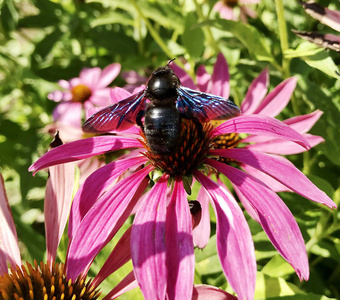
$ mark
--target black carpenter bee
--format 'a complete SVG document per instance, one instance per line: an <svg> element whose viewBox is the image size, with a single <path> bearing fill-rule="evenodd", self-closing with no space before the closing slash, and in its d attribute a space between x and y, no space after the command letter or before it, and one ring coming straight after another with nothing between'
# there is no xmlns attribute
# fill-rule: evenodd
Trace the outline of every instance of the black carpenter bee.
<svg viewBox="0 0 340 300"><path fill-rule="evenodd" d="M186 118L195 120L196 122L203 123L213 119L227 119L238 115L240 111L237 105L230 100L210 94L197 91L184 87L180 86L180 80L169 66L172 60L165 67L161 67L155 70L147 81L145 89L125 99L103 109L94 114L86 120L82 127L84 132L95 133L114 131L123 131L136 124L140 126L144 132L148 144L152 152L156 154L165 154L173 151L177 144L181 130L181 119ZM141 121L144 116L144 123Z"/></svg>

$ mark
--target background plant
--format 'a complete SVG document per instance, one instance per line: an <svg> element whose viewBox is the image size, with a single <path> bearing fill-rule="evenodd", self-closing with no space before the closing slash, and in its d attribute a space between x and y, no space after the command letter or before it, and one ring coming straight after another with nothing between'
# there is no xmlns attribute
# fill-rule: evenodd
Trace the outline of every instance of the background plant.
<svg viewBox="0 0 340 300"><path fill-rule="evenodd" d="M28 167L48 149L51 137L42 129L52 122L52 113L55 103L47 99L47 94L57 88L57 80L77 77L83 67L104 67L114 62L121 63L122 72L133 70L146 77L155 69L168 60L177 57L176 63L186 67L193 79L198 66L204 64L210 72L218 53L222 52L227 59L230 73L231 98L239 105L250 83L264 68L269 67L270 79L270 90L283 80L294 75L298 78L296 89L290 103L278 118L285 119L300 114L306 114L318 109L325 112L310 133L324 137L325 142L303 154L289 156L290 160L301 169L317 186L323 190L339 205L340 201L340 149L339 138L340 100L339 53L325 50L298 38L290 29L328 31L333 31L306 15L298 2L292 1L287 2L263 0L257 5L251 7L257 11L257 18L248 18L248 23L221 19L216 11L211 10L216 1L184 0L180 1L114 0L81 1L59 0L54 1L42 0L0 0L0 167L4 176L24 257L40 259L44 256L43 223L42 216L44 192L47 174L40 172L34 177L27 172ZM282 259L271 245L258 224L249 218L255 244L259 272L255 298L319 299L324 298L340 298L340 229L338 212L322 209L294 194L282 193L283 198L296 218L304 236L311 266L311 276L309 281L300 283L292 268ZM211 241L203 251L197 250L196 283L207 283L226 289L227 285L217 258L214 232ZM336 1L319 1L320 5L340 11L340 3ZM126 84L122 76L118 76L111 86L122 86ZM120 280L119 273L107 281L107 285L115 284ZM96 274L95 264L91 271ZM60 252L61 261L64 254Z"/></svg>

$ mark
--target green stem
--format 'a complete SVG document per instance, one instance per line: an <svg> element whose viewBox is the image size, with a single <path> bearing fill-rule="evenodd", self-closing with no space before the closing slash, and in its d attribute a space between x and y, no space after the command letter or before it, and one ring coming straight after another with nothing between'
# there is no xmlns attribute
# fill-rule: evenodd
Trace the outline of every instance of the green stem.
<svg viewBox="0 0 340 300"><path fill-rule="evenodd" d="M278 20L279 30L280 41L282 54L282 67L285 74L285 77L289 77L289 59L285 58L285 53L288 49L288 41L287 28L285 19L284 14L283 0L275 0L275 3Z"/></svg>
<svg viewBox="0 0 340 300"><path fill-rule="evenodd" d="M217 53L221 52L220 48L214 38L210 27L208 26L204 27L202 29L210 45L214 50ZM207 19L204 15L201 8L201 5L198 4L197 0L194 0L195 5L197 14L201 21L205 21Z"/></svg>

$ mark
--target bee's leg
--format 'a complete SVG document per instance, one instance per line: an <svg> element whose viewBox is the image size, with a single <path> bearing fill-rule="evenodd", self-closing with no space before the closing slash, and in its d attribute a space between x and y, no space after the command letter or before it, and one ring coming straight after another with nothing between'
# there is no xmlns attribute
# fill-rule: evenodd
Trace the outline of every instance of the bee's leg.
<svg viewBox="0 0 340 300"><path fill-rule="evenodd" d="M143 111L142 109L141 111L139 111L136 117L136 123L140 128L141 126L141 128L144 133L144 126L142 122L142 118L144 117L145 113L144 109Z"/></svg>

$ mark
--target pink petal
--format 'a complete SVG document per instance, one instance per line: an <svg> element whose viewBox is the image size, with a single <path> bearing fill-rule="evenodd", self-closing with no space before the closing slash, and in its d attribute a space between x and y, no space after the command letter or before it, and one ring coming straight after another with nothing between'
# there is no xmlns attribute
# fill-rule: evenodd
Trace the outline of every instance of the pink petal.
<svg viewBox="0 0 340 300"><path fill-rule="evenodd" d="M63 80L59 80L58 83L60 86L66 90L70 89L71 88L70 83L69 81Z"/></svg>
<svg viewBox="0 0 340 300"><path fill-rule="evenodd" d="M21 266L21 262L20 253L18 245L17 233L8 201L3 178L0 172L0 275L1 277L4 273L8 273L7 263L8 261L11 267Z"/></svg>
<svg viewBox="0 0 340 300"><path fill-rule="evenodd" d="M174 71L175 73L179 78L182 86L190 88L195 90L196 88L194 82L187 72L178 66L174 63L171 63L170 66Z"/></svg>
<svg viewBox="0 0 340 300"><path fill-rule="evenodd" d="M247 145L246 147L247 149L260 151L274 154L287 155L298 154L306 151L307 149L293 142L280 139L272 139L265 142L259 142L255 144ZM302 135L312 148L325 140L321 137L308 134L304 134Z"/></svg>
<svg viewBox="0 0 340 300"><path fill-rule="evenodd" d="M153 187L149 197L147 205L145 205L138 210L132 226L131 239L131 253L135 276L145 299L165 299L167 285L166 252L165 235L166 203L167 179L164 175Z"/></svg>
<svg viewBox="0 0 340 300"><path fill-rule="evenodd" d="M221 96L227 99L229 96L230 91L230 87L229 80L230 80L229 69L227 62L222 53L219 53L217 56L216 63L215 61L212 77L212 81L211 79L212 84L210 88L210 93L219 96Z"/></svg>
<svg viewBox="0 0 340 300"><path fill-rule="evenodd" d="M105 300L110 300L118 298L118 297L127 292L133 289L138 287L138 284L136 280L135 279L133 271L131 271L124 279L120 281L118 285L109 293L102 299Z"/></svg>
<svg viewBox="0 0 340 300"><path fill-rule="evenodd" d="M297 81L297 77L292 77L283 81L270 92L261 103L257 109L255 110L254 114L259 114L268 116L273 117L277 116L287 105L295 88Z"/></svg>
<svg viewBox="0 0 340 300"><path fill-rule="evenodd" d="M66 225L68 218L72 201L72 197L74 178L74 174L75 168L74 164L63 164L61 165L49 167L49 177L46 186L44 206L45 226L46 243L47 253L47 261L51 269L55 260L58 246Z"/></svg>
<svg viewBox="0 0 340 300"><path fill-rule="evenodd" d="M217 249L223 270L229 283L240 299L253 299L255 290L256 272L256 263L254 247L250 230L241 209L231 194L225 191L222 187L198 171L194 171L194 176L202 185L210 195L213 201L212 203L214 208L217 220Z"/></svg>
<svg viewBox="0 0 340 300"><path fill-rule="evenodd" d="M199 224L193 231L193 235L194 245L199 248L202 249L206 246L209 240L210 236L211 229L210 224L209 203L210 200L209 195L205 190L206 189L201 188L196 199L200 202L202 211L201 220Z"/></svg>
<svg viewBox="0 0 340 300"><path fill-rule="evenodd" d="M56 102L61 102L59 101L65 100L64 97L65 93L59 90L56 90L52 92L47 95L47 97L48 99Z"/></svg>
<svg viewBox="0 0 340 300"><path fill-rule="evenodd" d="M224 5L223 1L219 1L214 5L213 10L214 10L219 12L221 17L228 20L235 20L235 16L233 10L233 9L226 5Z"/></svg>
<svg viewBox="0 0 340 300"><path fill-rule="evenodd" d="M65 102L63 103L59 103L55 108L53 111L53 117L54 121L57 121L79 128L81 127L82 104L77 102Z"/></svg>
<svg viewBox="0 0 340 300"><path fill-rule="evenodd" d="M206 285L194 285L192 300L236 300L238 299L234 296L214 286Z"/></svg>
<svg viewBox="0 0 340 300"><path fill-rule="evenodd" d="M90 102L97 106L103 107L111 105L111 92L112 88L105 88L101 89L97 89L94 91L89 99Z"/></svg>
<svg viewBox="0 0 340 300"><path fill-rule="evenodd" d="M119 136L105 135L107 136L97 136L90 138L80 140L65 144L53 149L48 152L34 163L28 170L35 173L40 170L54 165L70 162L105 153L106 152L129 148L138 148L142 146L138 140Z"/></svg>
<svg viewBox="0 0 340 300"><path fill-rule="evenodd" d="M111 89L110 93L111 101L112 104L116 103L127 98L133 95L124 89L119 87L114 87L116 88Z"/></svg>
<svg viewBox="0 0 340 300"><path fill-rule="evenodd" d="M310 200L326 205L331 208L336 208L335 204L324 192L319 189L299 170L287 159L279 156L273 156L252 150L237 148L234 149L212 150L211 154L230 158L249 165L271 176L293 191Z"/></svg>
<svg viewBox="0 0 340 300"><path fill-rule="evenodd" d="M304 137L294 130L282 122L270 117L262 115L248 115L244 116L239 116L228 120L212 130L211 134L212 136L224 134L229 133L246 133L251 134L268 136L281 138L293 141L301 145L307 149L311 148L310 147L308 141Z"/></svg>
<svg viewBox="0 0 340 300"><path fill-rule="evenodd" d="M191 215L187 199L187 195L183 187L182 179L176 178L170 203L167 209L165 238L166 244L166 251L167 273L168 278L167 285L167 292L169 299L190 299L192 295L192 291L194 279L195 267L195 260L192 233L192 224Z"/></svg>
<svg viewBox="0 0 340 300"><path fill-rule="evenodd" d="M242 100L241 109L242 113L247 115L249 114L253 114L256 109L259 105L262 100L265 96L268 90L269 78L268 68L267 68L262 71L258 77L253 80L249 87L246 95L243 101Z"/></svg>
<svg viewBox="0 0 340 300"><path fill-rule="evenodd" d="M119 182L109 190L101 197L97 201L87 213L78 227L69 245L67 260L67 277L73 280L88 266L99 252L112 238L126 220L135 204L147 186L148 180L147 175L154 167L148 166Z"/></svg>
<svg viewBox="0 0 340 300"><path fill-rule="evenodd" d="M327 8L323 7L316 3L312 1L305 2L301 1L300 3L302 4L306 12L307 13L317 20L318 20L324 24L340 32L340 12L335 10L331 10Z"/></svg>
<svg viewBox="0 0 340 300"><path fill-rule="evenodd" d="M200 65L197 70L196 78L197 84L198 89L203 92L208 92L208 85L211 79L211 75L210 74L206 72L205 67L204 65Z"/></svg>
<svg viewBox="0 0 340 300"><path fill-rule="evenodd" d="M121 69L121 65L118 63L113 63L104 68L100 75L99 80L97 85L97 89L103 88L108 86L118 75Z"/></svg>
<svg viewBox="0 0 340 300"><path fill-rule="evenodd" d="M284 120L283 122L288 125L295 130L302 134L303 133L307 133L319 119L323 113L321 110L317 110L309 114L301 115L293 117L289 119Z"/></svg>
<svg viewBox="0 0 340 300"><path fill-rule="evenodd" d="M131 259L130 244L131 226L125 232L116 245L110 254L92 282L92 286L98 287L106 278L117 270L121 267Z"/></svg>
<svg viewBox="0 0 340 300"><path fill-rule="evenodd" d="M240 170L222 163L210 159L206 162L226 176L232 182L234 189L243 194L257 212L260 220L261 225L267 234L272 243L279 252L292 266L295 270L300 280L304 279L308 280L309 272L308 259L302 235L299 229L298 225L290 211L278 195L258 180Z"/></svg>
<svg viewBox="0 0 340 300"><path fill-rule="evenodd" d="M80 75L81 83L87 86L92 90L95 90L97 87L99 79L101 74L101 69L98 67L94 67L96 68L84 68L80 73Z"/></svg>
<svg viewBox="0 0 340 300"><path fill-rule="evenodd" d="M107 190L108 187L112 185L117 178L125 171L134 166L143 164L148 159L144 156L137 157L114 161L106 165L90 175L80 187L77 192L75 196L72 204L72 208L69 221L68 234L69 238L72 239L80 223L86 214L103 193Z"/></svg>
<svg viewBox="0 0 340 300"><path fill-rule="evenodd" d="M269 187L275 192L292 192L292 190L288 188L272 177L248 165L244 164L240 164L242 169L248 173L249 174L258 179Z"/></svg>

